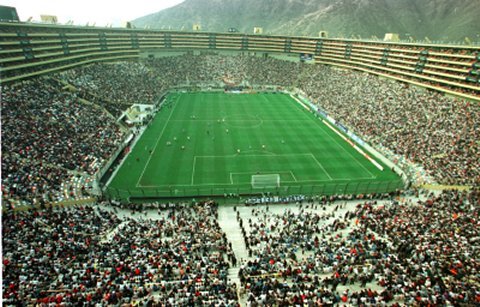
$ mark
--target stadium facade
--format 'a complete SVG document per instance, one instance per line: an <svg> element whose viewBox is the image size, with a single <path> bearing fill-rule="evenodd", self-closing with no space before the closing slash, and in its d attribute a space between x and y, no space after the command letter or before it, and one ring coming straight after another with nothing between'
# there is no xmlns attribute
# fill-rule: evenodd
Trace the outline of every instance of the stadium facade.
<svg viewBox="0 0 480 307"><path fill-rule="evenodd" d="M480 51L478 46L424 44L304 37L261 35L238 33L189 32L181 31L162 31L131 29L64 26L23 23L0 23L0 43L2 56L1 65L2 82L8 82L96 62L137 59L159 50L168 51L194 50L229 51L269 54L283 54L298 55L305 59L312 59L316 63L358 70L439 91L469 99L480 100Z"/></svg>

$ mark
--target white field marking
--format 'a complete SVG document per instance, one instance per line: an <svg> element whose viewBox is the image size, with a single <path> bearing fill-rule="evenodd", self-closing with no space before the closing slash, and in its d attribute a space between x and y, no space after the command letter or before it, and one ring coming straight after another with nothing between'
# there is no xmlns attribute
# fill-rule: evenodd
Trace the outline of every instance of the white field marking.
<svg viewBox="0 0 480 307"><path fill-rule="evenodd" d="M196 169L196 160L197 156L194 156L194 160L192 170L191 181L191 185L194 185L195 167Z"/></svg>
<svg viewBox="0 0 480 307"><path fill-rule="evenodd" d="M323 166L316 158L312 153L296 154L277 154L270 152L266 152L270 154L266 155L257 155L253 154L249 155L242 154L241 156L250 157L254 157L258 156L259 157L272 155L273 156L308 156L312 157L315 162L322 170L328 177L330 180L334 180L331 176L326 170ZM225 157L240 156L237 154L233 155L219 156L197 156L202 158L204 157L208 158ZM374 177L371 173L372 177L372 178ZM293 177L295 177L293 174L292 172ZM295 181L297 181L296 178Z"/></svg>
<svg viewBox="0 0 480 307"><path fill-rule="evenodd" d="M267 175L269 174L287 174L292 172L290 170L286 171L273 171L272 169L271 173L269 170L269 173ZM232 174L237 175L246 175L244 174L258 175L254 172L251 172L251 171L249 172L232 172ZM262 175L266 175L264 172L264 174L260 174Z"/></svg>
<svg viewBox="0 0 480 307"><path fill-rule="evenodd" d="M343 181L352 181L359 180L376 179L376 176L367 171L370 175L370 177L362 177L351 179L343 179L341 178L337 179L333 179L330 175L324 168L322 164L318 161L312 153L303 153L281 154L276 154L272 152L267 152L268 154L242 154L240 155L237 153L229 155L212 155L194 156L194 164L192 168L192 179L190 184L164 185L141 185L137 183L137 187L153 188L168 187L178 187L201 186L231 185L233 185L233 180L231 172L230 175L230 184L226 183L216 183L194 184L194 178L197 158L232 158L240 156L247 157L254 157L277 156L311 156L314 160L322 169L329 178L328 180L299 180L294 176L293 172L289 171L294 179L294 181L290 181L286 180L281 182L286 183L313 183ZM252 172L238 173L232 173L234 174L252 174ZM279 173L287 173L287 171L282 171ZM356 161L362 166L360 162ZM343 147L341 148L346 151ZM244 183L246 184L250 182Z"/></svg>
<svg viewBox="0 0 480 307"><path fill-rule="evenodd" d="M375 177L358 159L358 158L353 155L339 144L337 140L333 138L330 134L326 133L328 137L332 139L339 147L355 160L357 164L365 170L372 178ZM319 122L321 121L317 120L318 123L321 123Z"/></svg>
<svg viewBox="0 0 480 307"><path fill-rule="evenodd" d="M271 122L305 122L310 120L302 119L260 119L262 118L254 119L229 119L227 118L225 122L225 123L232 122L250 122L254 121ZM216 119L176 119L170 121L172 122L217 122L219 118L214 118Z"/></svg>
<svg viewBox="0 0 480 307"><path fill-rule="evenodd" d="M359 160L339 144L337 140L330 135L329 133L324 131L322 126L320 126L323 132L332 140L345 152L356 161L357 164L361 166L369 175L370 173L371 178L376 178L365 166L358 161ZM314 121L317 125L322 124L320 125L324 125L319 119L308 116L308 114L306 114L304 115L311 119L310 120Z"/></svg>
<svg viewBox="0 0 480 307"><path fill-rule="evenodd" d="M293 172L291 170L290 172L291 174L293 179L294 179L295 182L299 182L298 181ZM285 181L283 182L287 182L289 181Z"/></svg>
<svg viewBox="0 0 480 307"><path fill-rule="evenodd" d="M264 150L248 149L249 150L244 150L244 152L242 153L237 153L236 156L277 156L277 154L276 153ZM262 154L252 154L254 153L264 153ZM244 154L246 153L253 153L251 154Z"/></svg>
<svg viewBox="0 0 480 307"><path fill-rule="evenodd" d="M319 164L319 166L324 172L328 177L330 180L334 180L333 179L324 167L316 158L313 154L310 154L311 156L314 160L314 162L315 160L318 166Z"/></svg>
<svg viewBox="0 0 480 307"><path fill-rule="evenodd" d="M194 157L201 158L228 158L240 156L247 156L249 157L256 156L260 157L265 156L280 156L278 157L285 156L309 156L313 154L311 153L300 153L282 154L278 154L271 152L266 151L265 152L270 153L268 155L262 154L244 154L238 155L237 153L229 155L206 155L196 156ZM257 152L260 150L251 150ZM250 150L246 151L244 152L250 152Z"/></svg>
<svg viewBox="0 0 480 307"><path fill-rule="evenodd" d="M283 182L297 182L297 180L292 171L290 170L288 171L272 171L268 174L279 174L277 175L284 174L290 174L294 180L295 181L280 181ZM257 175L253 172L231 172L230 175L231 181L232 183L230 184L233 184L233 176L231 175ZM246 183L238 183L241 184L248 184Z"/></svg>
<svg viewBox="0 0 480 307"><path fill-rule="evenodd" d="M299 180L295 181L289 180L281 181L281 183L309 183L316 184L314 183L333 182L346 181L351 182L349 181L364 180L372 180L377 178L375 177L358 177L360 178L348 179L336 179L328 180L330 179L322 180ZM178 184L176 185L141 185L138 187L143 188L159 188L166 187L170 188L181 187L191 187L193 186L190 184ZM225 183L205 183L201 184L197 184L193 185L194 186L220 186L231 185L233 184ZM244 183L237 183L240 184L250 184L250 182L246 182Z"/></svg>
<svg viewBox="0 0 480 307"><path fill-rule="evenodd" d="M281 154L269 153L272 155L240 155L246 157L254 157L277 156L308 156L312 157L315 162L322 170L328 177L330 179L327 181L334 181L334 180L319 161L315 157L312 153L298 154ZM207 185L217 185L215 184L195 184L194 180L196 168L196 164L197 158L232 158L240 156L238 153L230 155L212 155L198 156L194 156L194 162L192 168L191 182L190 186ZM270 173L280 174L284 174L289 173L294 180L295 181L281 181L284 182L302 182L301 180L299 181L291 170L287 171L273 171ZM230 172L230 185L234 185L233 179L233 175L254 174L251 172ZM338 179L341 180L348 180L346 179ZM187 185L180 185L183 186L189 186ZM227 184L226 182L221 184ZM147 186L141 186L144 187L149 187Z"/></svg>
<svg viewBox="0 0 480 307"><path fill-rule="evenodd" d="M215 122L219 119L217 118L215 119L180 119L170 120L173 122ZM257 121L262 119L235 119L233 120L227 120L224 122L233 121ZM271 120L274 121L281 121L279 120ZM222 122L223 124L223 121Z"/></svg>
<svg viewBox="0 0 480 307"><path fill-rule="evenodd" d="M228 114L230 115L225 115L225 117L223 117L223 121L225 125L233 128L249 128L249 129L253 128L257 128L261 126L263 124L264 120L257 115L243 114ZM256 122L256 124L248 126L237 126L229 124L229 122L231 123L236 122L234 123L249 122ZM235 119L236 116L243 117L245 118L243 118ZM229 119L232 118L234 119Z"/></svg>
<svg viewBox="0 0 480 307"><path fill-rule="evenodd" d="M298 99L294 97L290 94L289 96L293 99L308 111L312 112L310 111L313 111L301 101Z"/></svg>
<svg viewBox="0 0 480 307"><path fill-rule="evenodd" d="M229 121L225 122L225 126L227 126L236 129L255 129L260 127L264 123L262 119L261 122L258 123L258 121L256 124L247 126L237 125L239 126L231 124L234 122L239 123L240 123L243 121Z"/></svg>
<svg viewBox="0 0 480 307"><path fill-rule="evenodd" d="M334 132L338 135L346 142L350 145L358 152L373 164L380 170L383 171L384 169L378 162L373 159L358 146L355 142L350 140L345 136L326 121L322 119L322 122Z"/></svg>
<svg viewBox="0 0 480 307"><path fill-rule="evenodd" d="M177 99L165 124L161 132L158 137L154 148L151 154L150 154L146 164L145 165L143 170L137 182L136 187L139 187L140 181L141 181L146 170L148 165L149 165L150 161L154 154L158 146L158 144L166 128L167 127L171 117L178 103L178 96Z"/></svg>
<svg viewBox="0 0 480 307"><path fill-rule="evenodd" d="M303 153L281 154L276 154L272 152L264 151L269 154L240 154L236 153L231 155L212 155L194 156L194 161L196 161L196 158L222 158L245 157L257 157L274 156L278 157L287 156L308 156L312 157L315 162L327 175L330 179L330 180L334 180L333 179L323 166L316 158L312 153ZM233 173L236 174L243 174L241 173ZM288 171L284 171L283 173L285 173ZM249 173L251 172L246 172Z"/></svg>

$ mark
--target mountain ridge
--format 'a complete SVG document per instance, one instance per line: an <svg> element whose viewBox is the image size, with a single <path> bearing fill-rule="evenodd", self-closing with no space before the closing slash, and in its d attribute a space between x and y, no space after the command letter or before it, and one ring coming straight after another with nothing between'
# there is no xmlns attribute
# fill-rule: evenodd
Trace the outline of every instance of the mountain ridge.
<svg viewBox="0 0 480 307"><path fill-rule="evenodd" d="M427 37L432 40L443 40L447 41L462 40L467 37L474 41L480 41L480 23L477 19L480 14L480 0L303 0L187 0L173 7L135 19L131 22L138 28L148 27L154 29L191 30L194 24L201 24L201 31L224 32L233 27L244 33L253 33L253 27L262 27L265 34L285 35L317 36L320 31L327 31L330 37L367 38L374 36L382 38L385 33L398 33L403 40L411 36L415 39L423 40Z"/></svg>

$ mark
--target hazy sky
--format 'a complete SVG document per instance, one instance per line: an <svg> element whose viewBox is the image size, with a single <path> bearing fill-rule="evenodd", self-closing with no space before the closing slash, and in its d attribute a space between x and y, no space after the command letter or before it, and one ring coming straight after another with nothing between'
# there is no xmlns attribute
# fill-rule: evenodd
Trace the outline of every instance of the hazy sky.
<svg viewBox="0 0 480 307"><path fill-rule="evenodd" d="M31 17L36 21L40 20L40 15L53 15L57 16L59 23L65 23L72 19L76 25L85 25L88 21L91 25L94 21L98 27L111 23L118 26L125 21L129 21L142 16L159 11L183 2L183 0L137 0L125 1L119 0L115 1L109 0L106 1L102 0L0 0L0 5L3 5L16 7L20 20L24 21Z"/></svg>

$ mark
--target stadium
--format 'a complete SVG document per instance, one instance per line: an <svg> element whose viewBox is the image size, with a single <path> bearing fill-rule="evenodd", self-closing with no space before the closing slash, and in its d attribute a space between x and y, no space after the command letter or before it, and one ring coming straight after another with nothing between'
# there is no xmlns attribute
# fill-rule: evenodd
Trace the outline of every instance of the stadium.
<svg viewBox="0 0 480 307"><path fill-rule="evenodd" d="M475 45L428 44L319 37L268 35L259 33L186 31L91 27L13 22L0 22L2 186L2 303L7 306L75 306L79 305L146 306L378 306L473 306L480 303L479 215L480 205L480 48Z"/></svg>

